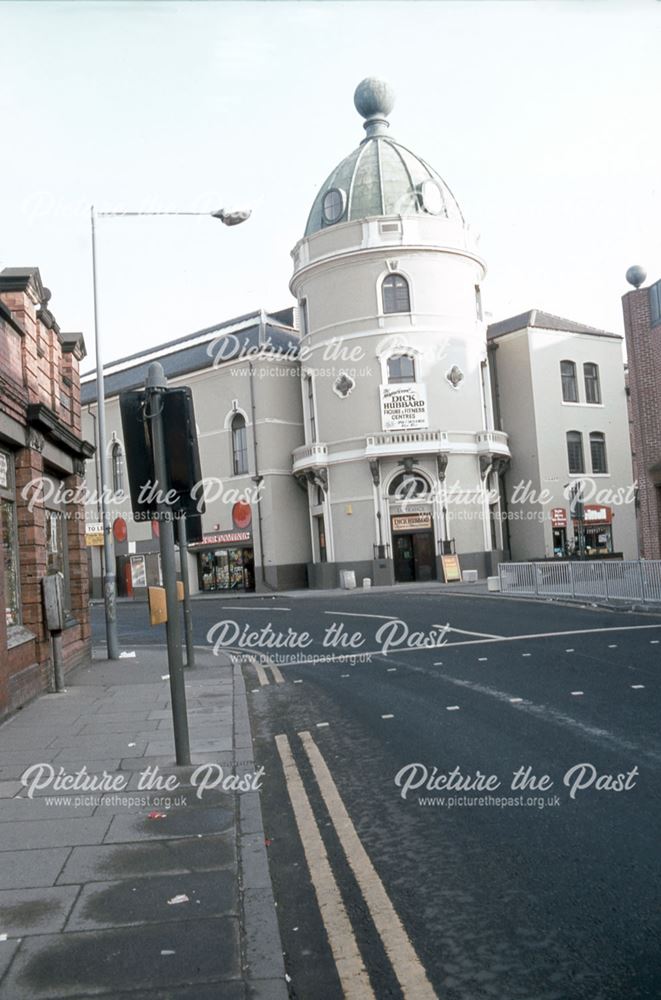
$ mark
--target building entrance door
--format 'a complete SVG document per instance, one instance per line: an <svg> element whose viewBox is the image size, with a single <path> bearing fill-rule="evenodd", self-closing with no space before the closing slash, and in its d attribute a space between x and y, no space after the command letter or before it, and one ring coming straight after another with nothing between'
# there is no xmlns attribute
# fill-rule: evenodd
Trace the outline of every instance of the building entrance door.
<svg viewBox="0 0 661 1000"><path fill-rule="evenodd" d="M420 531L408 533L397 533L393 535L394 565L395 581L400 582L428 581L436 578L433 531Z"/></svg>

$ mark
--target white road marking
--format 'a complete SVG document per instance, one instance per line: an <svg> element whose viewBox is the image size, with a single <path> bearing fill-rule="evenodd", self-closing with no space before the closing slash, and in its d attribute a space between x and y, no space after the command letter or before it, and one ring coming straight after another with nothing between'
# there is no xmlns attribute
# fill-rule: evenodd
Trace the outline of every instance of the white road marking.
<svg viewBox="0 0 661 1000"><path fill-rule="evenodd" d="M486 657L479 657L478 660L478 662L485 662L489 659Z"/></svg>
<svg viewBox="0 0 661 1000"><path fill-rule="evenodd" d="M503 643L557 637L568 635L583 635L652 629L661 629L661 623L652 625L622 626L544 633L526 634L493 638L478 639L455 643L443 643L439 648L444 650L450 648L461 648L477 644ZM340 655L329 655L321 661L316 657L311 656L307 659L298 659L294 661L283 661L282 666L310 664L317 665L321 662L343 662L359 654L353 653ZM408 648L398 648L388 652L398 654L427 652L436 647L424 646L416 646ZM382 649L366 650L360 649L360 655L366 657L376 657L384 655ZM573 647L565 652L574 652ZM442 665L442 662L435 662L434 665Z"/></svg>
<svg viewBox="0 0 661 1000"><path fill-rule="evenodd" d="M316 724L316 726L317 728L328 727L330 723L326 722L320 722Z"/></svg>
<svg viewBox="0 0 661 1000"><path fill-rule="evenodd" d="M277 735L275 740L282 764L287 788L310 875L344 994L348 1000L376 1000L336 881L332 872L324 844L286 735Z"/></svg>
<svg viewBox="0 0 661 1000"><path fill-rule="evenodd" d="M254 693L259 693L260 689L261 688L254 688L256 689L251 689L251 692Z"/></svg>
<svg viewBox="0 0 661 1000"><path fill-rule="evenodd" d="M533 654L526 652L521 655L524 657L529 657Z"/></svg>
<svg viewBox="0 0 661 1000"><path fill-rule="evenodd" d="M450 626L449 623L442 625L435 623L431 627L442 629L448 629L450 632L484 638L493 638L491 639L504 638L500 635L466 630Z"/></svg>
<svg viewBox="0 0 661 1000"><path fill-rule="evenodd" d="M341 674L341 678L347 678L351 676L349 673L344 673L346 674Z"/></svg>
<svg viewBox="0 0 661 1000"><path fill-rule="evenodd" d="M633 684L635 685L631 685L631 688L635 690L644 689L646 685L640 684Z"/></svg>
<svg viewBox="0 0 661 1000"><path fill-rule="evenodd" d="M396 672L397 668L395 667L390 667L392 668L387 668L386 672Z"/></svg>
<svg viewBox="0 0 661 1000"><path fill-rule="evenodd" d="M393 719L395 715L391 714L382 714L381 718L384 719Z"/></svg>
<svg viewBox="0 0 661 1000"><path fill-rule="evenodd" d="M609 644L608 647L610 649L615 649L617 648L617 644Z"/></svg>
<svg viewBox="0 0 661 1000"><path fill-rule="evenodd" d="M309 732L302 732L300 736L327 808L346 857L359 886L403 994L407 1000L438 1000L415 950L355 829L325 761Z"/></svg>
<svg viewBox="0 0 661 1000"><path fill-rule="evenodd" d="M535 704L529 701L524 701L518 706L518 710L534 716L542 721L556 725L574 732L579 731L584 737L601 746L606 745L619 751L632 752L647 759L651 759L657 763L661 762L661 754L646 749L607 731L582 722L548 706ZM443 679L454 685L472 690L500 701L510 703L513 696L509 693L500 691L485 685L441 674Z"/></svg>
<svg viewBox="0 0 661 1000"><path fill-rule="evenodd" d="M270 684L270 682L263 666L255 660L253 664L255 668L259 682L261 686L265 686Z"/></svg>
<svg viewBox="0 0 661 1000"><path fill-rule="evenodd" d="M519 697L514 697L509 699L510 703L522 703L523 699Z"/></svg>
<svg viewBox="0 0 661 1000"><path fill-rule="evenodd" d="M292 682L295 684L302 684L304 680L300 679L296 679Z"/></svg>
<svg viewBox="0 0 661 1000"><path fill-rule="evenodd" d="M290 612L292 608L284 607L258 606L239 607L235 606L221 606L221 610L244 611L263 611L270 612L275 611Z"/></svg>
<svg viewBox="0 0 661 1000"><path fill-rule="evenodd" d="M397 616L383 615L366 613L330 611L325 611L324 615L331 615L337 617L360 617L387 620L393 620L395 621L399 620Z"/></svg>
<svg viewBox="0 0 661 1000"><path fill-rule="evenodd" d="M659 644L659 640L652 640L651 639L650 644Z"/></svg>
<svg viewBox="0 0 661 1000"><path fill-rule="evenodd" d="M570 692L572 696L580 696L584 695L584 692L579 690L575 691Z"/></svg>
<svg viewBox="0 0 661 1000"><path fill-rule="evenodd" d="M460 706L456 705L451 705L453 706L446 706L446 710L449 711L453 711L460 710Z"/></svg>
<svg viewBox="0 0 661 1000"><path fill-rule="evenodd" d="M285 683L285 680L281 672L277 666L273 662L268 662L267 666L270 667L276 683L281 684Z"/></svg>

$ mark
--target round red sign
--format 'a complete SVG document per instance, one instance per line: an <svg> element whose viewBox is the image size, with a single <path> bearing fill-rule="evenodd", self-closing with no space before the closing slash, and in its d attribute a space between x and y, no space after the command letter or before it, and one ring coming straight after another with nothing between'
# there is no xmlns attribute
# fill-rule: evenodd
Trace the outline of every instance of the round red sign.
<svg viewBox="0 0 661 1000"><path fill-rule="evenodd" d="M127 537L127 527L126 522L123 518L119 517L113 521L113 534L116 541L121 542L125 541Z"/></svg>
<svg viewBox="0 0 661 1000"><path fill-rule="evenodd" d="M233 505L232 512L232 520L235 528L240 529L246 529L251 525L252 519L252 513L250 505L244 501L238 501Z"/></svg>

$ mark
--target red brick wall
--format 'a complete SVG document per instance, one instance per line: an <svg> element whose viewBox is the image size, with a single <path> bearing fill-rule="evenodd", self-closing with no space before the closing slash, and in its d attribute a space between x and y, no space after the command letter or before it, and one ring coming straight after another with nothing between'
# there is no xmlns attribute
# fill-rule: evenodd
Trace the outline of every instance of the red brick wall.
<svg viewBox="0 0 661 1000"><path fill-rule="evenodd" d="M46 512L43 502L34 502L31 511L20 492L30 481L48 472L63 480L65 489L76 490L83 484L82 476L45 468L42 453L43 435L28 433L28 445L14 450L22 619L23 627L35 636L8 649L3 597L0 590L0 607L3 617L0 627L0 716L14 709L51 686L50 636L45 627L40 581L47 570L46 535ZM63 424L80 437L81 427L79 361L74 353L63 351L57 327L45 304L39 302L39 282L30 281L24 291L0 290L0 301L12 311L13 317L25 332L24 337L17 333L22 371L16 369L16 341L5 339L0 327L0 410L27 428L27 403L44 403ZM88 562L85 544L85 513L83 505L70 505L66 508L68 563L73 624L63 634L65 670L70 670L90 654L90 632L88 598ZM61 406L62 393L70 396L70 407ZM13 358L13 368L6 363Z"/></svg>
<svg viewBox="0 0 661 1000"><path fill-rule="evenodd" d="M626 293L622 298L629 371L629 382L632 425L632 442L639 487L639 532L642 558L661 559L660 529L661 525L661 506L659 492L646 473L649 467L661 461L661 337L661 327L650 328L649 289L644 288Z"/></svg>

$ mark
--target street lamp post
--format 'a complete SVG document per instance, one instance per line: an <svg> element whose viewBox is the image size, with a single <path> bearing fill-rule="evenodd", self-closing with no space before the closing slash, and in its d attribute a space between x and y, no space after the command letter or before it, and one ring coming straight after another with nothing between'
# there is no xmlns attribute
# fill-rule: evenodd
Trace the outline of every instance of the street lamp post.
<svg viewBox="0 0 661 1000"><path fill-rule="evenodd" d="M99 332L96 235L96 218L105 217L186 216L203 216L217 219L229 227L237 225L247 220L251 214L251 210L231 210L219 209L213 212L157 211L114 211L96 212L92 205L91 217L93 298L98 426L99 478L104 545L104 566L103 587L105 611L107 650L108 659L119 659L119 646L117 632L115 556L106 486L106 458L105 395L102 356Z"/></svg>

